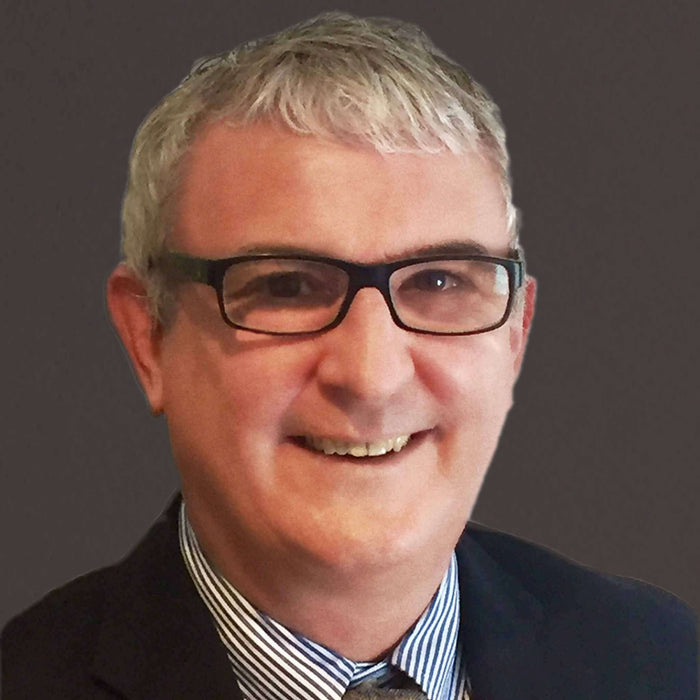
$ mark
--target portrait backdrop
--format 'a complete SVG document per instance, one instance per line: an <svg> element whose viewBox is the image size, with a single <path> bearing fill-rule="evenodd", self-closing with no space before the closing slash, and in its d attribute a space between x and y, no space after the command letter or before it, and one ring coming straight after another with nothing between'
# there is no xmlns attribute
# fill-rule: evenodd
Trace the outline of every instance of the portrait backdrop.
<svg viewBox="0 0 700 700"><path fill-rule="evenodd" d="M538 542L596 569L646 580L672 591L700 609L700 482L695 440L698 430L697 310L698 4L693 0L609 0L603 1L517 0L410 2L403 0L344 0L340 6L320 1L179 0L61 1L41 5L10 0L3 2L2 191L2 467L0 471L0 626L58 584L119 559L135 544L178 487L163 418L152 418L105 312L104 283L119 258L119 215L131 139L148 110L183 77L195 59L277 30L325 10L339 9L362 15L389 15L418 23L446 53L464 65L488 89L502 109L513 166L515 202L523 212L522 238L529 267L539 284L534 328L510 417L473 517L478 522Z"/></svg>

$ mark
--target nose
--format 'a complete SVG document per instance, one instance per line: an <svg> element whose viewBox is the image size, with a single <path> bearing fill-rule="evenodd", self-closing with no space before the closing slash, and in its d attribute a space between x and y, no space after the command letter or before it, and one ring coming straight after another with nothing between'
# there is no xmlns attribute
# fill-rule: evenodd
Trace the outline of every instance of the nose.
<svg viewBox="0 0 700 700"><path fill-rule="evenodd" d="M338 327L321 336L325 344L323 355L317 369L318 380L324 388L345 399L362 401L379 406L396 395L409 384L416 372L410 346L415 340L415 335L396 326L385 301L378 289L366 288L358 291L345 317Z"/></svg>

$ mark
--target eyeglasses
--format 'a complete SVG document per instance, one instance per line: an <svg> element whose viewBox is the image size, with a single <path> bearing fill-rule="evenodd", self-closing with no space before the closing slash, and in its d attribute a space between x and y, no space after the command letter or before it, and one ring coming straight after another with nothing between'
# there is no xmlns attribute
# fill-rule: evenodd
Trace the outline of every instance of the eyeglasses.
<svg viewBox="0 0 700 700"><path fill-rule="evenodd" d="M522 286L525 274L523 260L476 255L440 255L402 260L384 264L366 265L320 256L260 254L213 260L203 259L169 251L152 263L173 281L192 281L210 285L216 290L222 317L227 324L238 329L273 335L305 335L330 330L342 322L359 290L367 287L378 289L387 303L392 319L400 328L419 333L439 335L468 335L486 332L502 326L509 316L516 291Z"/></svg>

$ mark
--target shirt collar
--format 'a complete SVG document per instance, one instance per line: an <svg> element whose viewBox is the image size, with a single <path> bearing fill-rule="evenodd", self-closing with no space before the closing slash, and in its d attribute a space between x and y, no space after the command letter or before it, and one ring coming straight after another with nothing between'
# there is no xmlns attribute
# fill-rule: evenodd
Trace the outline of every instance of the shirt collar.
<svg viewBox="0 0 700 700"><path fill-rule="evenodd" d="M435 596L424 613L402 639L387 659L376 662L358 663L350 660L320 644L292 631L256 609L225 579L207 561L187 516L183 500L180 510L179 523L180 548L187 568L199 594L211 613L217 630L243 692L250 700L295 700L300 697L316 700L340 700L347 688L370 678L378 680L380 685L387 685L398 668L419 684L431 700L452 700L460 695L463 682L458 645L459 618L459 589L456 560L454 554Z"/></svg>

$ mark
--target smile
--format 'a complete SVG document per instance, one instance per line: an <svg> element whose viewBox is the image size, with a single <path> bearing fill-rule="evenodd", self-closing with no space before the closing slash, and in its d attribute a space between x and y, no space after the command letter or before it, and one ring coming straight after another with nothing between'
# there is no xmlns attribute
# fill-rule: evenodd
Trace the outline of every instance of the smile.
<svg viewBox="0 0 700 700"><path fill-rule="evenodd" d="M406 446L410 439L410 435L402 435L397 437L371 442L349 442L334 440L326 437L304 436L304 442L306 446L314 450L330 455L347 455L359 458L385 455L390 452L399 452Z"/></svg>

